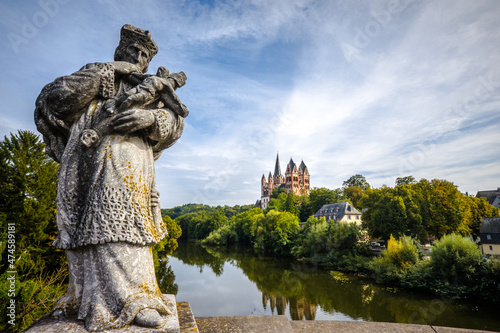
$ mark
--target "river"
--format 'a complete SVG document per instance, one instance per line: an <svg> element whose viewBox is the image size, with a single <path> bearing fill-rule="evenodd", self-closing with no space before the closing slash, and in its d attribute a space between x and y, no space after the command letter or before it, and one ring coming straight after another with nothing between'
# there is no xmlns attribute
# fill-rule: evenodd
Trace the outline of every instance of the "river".
<svg viewBox="0 0 500 333"><path fill-rule="evenodd" d="M500 319L498 315L498 306L471 302L460 301L412 292L398 288L376 284L373 280L336 272L329 272L316 267L281 258L254 255L252 249L232 247L213 248L191 243L180 243L178 248L168 260L161 263L157 276L162 291L176 294L177 301L189 301L195 317L214 316L260 315L285 315L292 320L350 320L423 324L500 331Z"/></svg>

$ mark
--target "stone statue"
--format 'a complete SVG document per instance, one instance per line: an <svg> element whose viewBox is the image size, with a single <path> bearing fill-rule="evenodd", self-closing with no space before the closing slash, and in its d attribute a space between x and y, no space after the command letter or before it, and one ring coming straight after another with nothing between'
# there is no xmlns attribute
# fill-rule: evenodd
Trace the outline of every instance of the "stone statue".
<svg viewBox="0 0 500 333"><path fill-rule="evenodd" d="M57 301L52 315L59 317L73 315L84 321L87 331L100 331L135 324L148 327L161 327L171 311L167 300L158 288L153 263L152 246L168 234L160 214L159 197L155 184L154 161L181 136L188 111L174 91L185 84L185 73L169 73L165 67L160 67L156 75L146 75L149 63L159 50L150 32L127 24L121 30L121 37L112 63L90 63L71 75L60 77L43 88L36 102L35 119L38 130L43 134L47 152L59 165L57 196L57 216L58 236L54 243L57 248L66 250L69 269L69 285L66 295Z"/></svg>

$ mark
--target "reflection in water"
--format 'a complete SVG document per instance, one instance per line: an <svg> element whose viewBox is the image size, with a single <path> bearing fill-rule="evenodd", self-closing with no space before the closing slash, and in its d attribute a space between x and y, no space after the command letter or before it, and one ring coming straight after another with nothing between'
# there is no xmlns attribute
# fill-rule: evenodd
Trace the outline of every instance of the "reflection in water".
<svg viewBox="0 0 500 333"><path fill-rule="evenodd" d="M155 260L155 266L156 276L159 287L162 293L167 294L172 294L176 295L178 291L178 286L175 282L175 275L173 270L169 263L168 259L164 258L165 259Z"/></svg>
<svg viewBox="0 0 500 333"><path fill-rule="evenodd" d="M256 256L250 248L211 248L193 244L180 243L178 248L173 254L175 265L172 272L161 266L165 274L170 274L170 278L158 278L163 290L172 276L183 276L177 281L179 290L195 309L204 316L264 314L284 314L295 320L317 320L321 319L342 320L354 320L424 324L481 329L500 330L500 323L494 308L486 305L458 302L450 299L428 296L375 284L372 280L356 277L338 272L326 272L315 267L280 258ZM199 269L199 274L193 274L190 268L194 266ZM223 285L216 285L218 279Z"/></svg>
<svg viewBox="0 0 500 333"><path fill-rule="evenodd" d="M264 290L262 293L262 298L263 308L266 309L269 303L269 305L272 313L275 313L279 315L285 315L285 310L289 304L289 309L290 315L293 320L314 320L316 315L316 305L310 304L308 300L304 297L297 299L293 299L293 298L289 300L285 297L281 295L277 296L273 296L269 294Z"/></svg>

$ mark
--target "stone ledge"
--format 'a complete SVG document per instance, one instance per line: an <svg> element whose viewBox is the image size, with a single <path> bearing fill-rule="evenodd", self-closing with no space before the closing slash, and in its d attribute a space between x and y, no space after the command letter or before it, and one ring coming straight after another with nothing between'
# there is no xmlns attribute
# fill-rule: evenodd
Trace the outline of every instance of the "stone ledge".
<svg viewBox="0 0 500 333"><path fill-rule="evenodd" d="M175 315L170 317L165 325L161 328L149 328L133 325L128 325L120 329L107 330L102 332L109 333L177 333L198 332L195 320L188 302L175 302L175 295L164 295L169 298L171 302L170 304L176 304L177 311L174 311ZM78 320L74 317L59 319L55 319L49 315L45 315L22 333L88 333L84 326L82 321Z"/></svg>
<svg viewBox="0 0 500 333"><path fill-rule="evenodd" d="M180 332L182 333L195 332L199 332L196 321L193 314L190 306L188 302L177 302L177 311L179 320Z"/></svg>
<svg viewBox="0 0 500 333"><path fill-rule="evenodd" d="M358 333L371 332L404 332L441 333L491 333L491 331L468 329L445 327L427 325L407 324L398 323L376 322L344 321L291 321L292 328L294 329L293 333L298 333L313 332L317 333L336 332L354 332Z"/></svg>
<svg viewBox="0 0 500 333"><path fill-rule="evenodd" d="M277 316L242 316L220 317L202 317L196 318L197 325L201 333L288 333L293 331L289 321L285 316L279 315Z"/></svg>
<svg viewBox="0 0 500 333"><path fill-rule="evenodd" d="M353 332L358 333L373 332L392 333L401 332L406 333L410 332L423 333L492 333L489 331L424 325L380 322L344 321L290 321L284 316L237 316L235 317L204 317L196 318L200 333L263 333L272 332L307 333L312 332L319 333L342 332Z"/></svg>

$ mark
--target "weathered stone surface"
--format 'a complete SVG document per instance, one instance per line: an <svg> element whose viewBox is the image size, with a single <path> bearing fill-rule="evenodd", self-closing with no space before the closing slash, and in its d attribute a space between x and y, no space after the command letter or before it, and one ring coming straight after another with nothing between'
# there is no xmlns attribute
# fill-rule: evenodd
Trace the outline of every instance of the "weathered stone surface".
<svg viewBox="0 0 500 333"><path fill-rule="evenodd" d="M402 324L394 323L362 322L352 321L292 321L291 325L295 333L316 332L314 333L345 332L367 333L376 332L391 332L398 333L402 332L429 333L435 333L431 326L423 325Z"/></svg>
<svg viewBox="0 0 500 333"><path fill-rule="evenodd" d="M285 333L294 332L286 316L235 316L233 317L204 317L196 318L198 328L201 333Z"/></svg>
<svg viewBox="0 0 500 333"><path fill-rule="evenodd" d="M198 329L196 321L191 309L191 308L188 302L178 302L177 305L177 309L179 320L179 324L181 332L181 333L194 332L198 332Z"/></svg>
<svg viewBox="0 0 500 333"><path fill-rule="evenodd" d="M493 331L477 330L470 329L454 328L446 327L436 326L432 326L436 333L490 333Z"/></svg>
<svg viewBox="0 0 500 333"><path fill-rule="evenodd" d="M271 332L310 333L310 332L319 333L344 332L367 333L375 332L388 333L410 332L421 333L488 333L488 331L443 327L427 325L406 324L379 322L343 321L290 321L284 316L239 316L235 317L208 317L196 318L200 333L216 333Z"/></svg>
<svg viewBox="0 0 500 333"><path fill-rule="evenodd" d="M89 63L75 73L57 78L43 88L36 101L35 120L38 130L43 134L47 152L59 165L57 192L57 219L58 235L54 243L57 248L66 250L69 272L68 292L55 304L54 314L57 319L76 314L88 331L111 330L133 324L156 327L176 315L175 304L163 298L157 284L153 265L152 246L162 240L167 233L160 211L160 201L155 181L154 162L163 151L175 143L181 136L188 111L174 91L186 83L185 73L171 73L164 67L158 68L156 75L146 74L150 61L159 50L149 31L124 24L121 31L120 42L115 52L115 61L104 63Z"/></svg>
<svg viewBox="0 0 500 333"><path fill-rule="evenodd" d="M161 328L152 328L142 327L135 325L127 325L119 329L106 330L103 332L116 333L173 333L198 332L197 327L188 302L179 302L176 309L171 307L172 314ZM77 320L74 316L68 318L56 319L48 315L38 321L23 333L86 333L87 331L84 326L82 321ZM174 295L163 295L169 300L169 304L176 304Z"/></svg>

